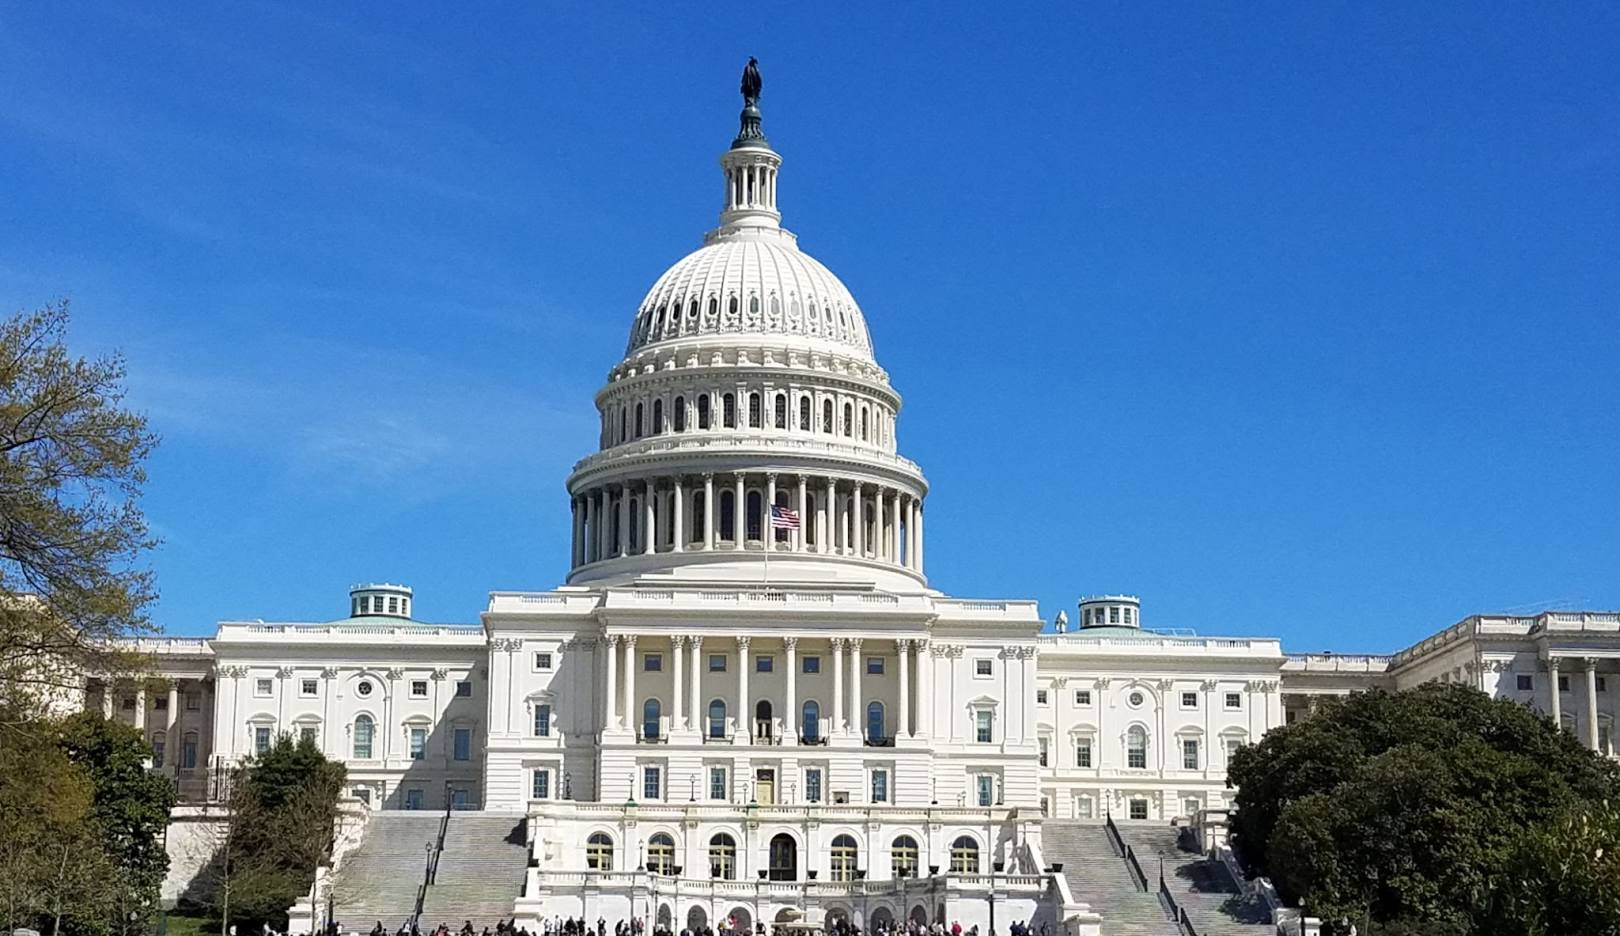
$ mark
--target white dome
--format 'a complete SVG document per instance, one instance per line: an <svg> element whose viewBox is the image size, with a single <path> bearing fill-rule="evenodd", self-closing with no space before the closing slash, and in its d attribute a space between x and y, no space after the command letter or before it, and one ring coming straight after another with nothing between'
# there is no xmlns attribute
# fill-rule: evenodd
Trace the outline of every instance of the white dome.
<svg viewBox="0 0 1620 936"><path fill-rule="evenodd" d="M790 235L782 231L730 232L723 230L711 235L709 243L675 263L655 283L642 302L629 337L626 354L660 342L708 336L783 336L870 361L873 357L870 338L861 311L847 287L821 263L796 248Z"/></svg>

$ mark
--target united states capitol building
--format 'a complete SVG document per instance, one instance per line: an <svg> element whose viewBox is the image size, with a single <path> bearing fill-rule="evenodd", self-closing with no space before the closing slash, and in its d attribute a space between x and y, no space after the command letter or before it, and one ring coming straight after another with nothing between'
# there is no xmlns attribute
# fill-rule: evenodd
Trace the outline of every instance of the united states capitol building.
<svg viewBox="0 0 1620 936"><path fill-rule="evenodd" d="M280 732L309 737L348 768L354 824L327 882L348 919L398 916L401 898L363 870L406 851L417 868L450 809L439 880L425 891L459 921L469 901L516 919L644 916L681 926L845 917L854 920L1050 921L1055 931L1102 933L1129 914L1099 862L1105 816L1127 832L1195 821L1229 805L1224 772L1231 753L1335 694L1438 680L1461 682L1544 710L1593 747L1613 753L1620 615L1583 612L1469 617L1391 656L1291 655L1274 636L1214 637L1152 629L1151 606L1121 593L1086 598L1049 620L1030 599L949 596L929 586L925 564L928 479L901 451L900 395L878 360L856 297L783 226L777 187L783 161L764 134L755 88L721 163L724 199L718 226L656 280L630 319L625 352L595 396L601 437L566 480L572 533L567 581L546 591L498 592L459 625L417 621L409 586L374 582L333 597L336 620L221 622L212 638L147 640L166 692L90 677L84 703L141 726L188 805L205 814L223 768L266 748Z"/></svg>

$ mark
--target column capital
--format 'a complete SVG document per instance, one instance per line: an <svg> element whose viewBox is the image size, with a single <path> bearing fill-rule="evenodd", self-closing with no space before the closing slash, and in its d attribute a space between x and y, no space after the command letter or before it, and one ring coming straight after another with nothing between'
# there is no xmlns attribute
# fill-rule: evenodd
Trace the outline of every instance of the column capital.
<svg viewBox="0 0 1620 936"><path fill-rule="evenodd" d="M862 647L863 642L862 638L857 637L855 638L848 638L847 643L850 649L854 652L859 653Z"/></svg>
<svg viewBox="0 0 1620 936"><path fill-rule="evenodd" d="M792 651L796 650L799 638L795 636L787 636L782 638L785 647L788 651Z"/></svg>
<svg viewBox="0 0 1620 936"><path fill-rule="evenodd" d="M295 671L291 666L282 666L275 671L278 678L285 679L292 677Z"/></svg>
<svg viewBox="0 0 1620 936"><path fill-rule="evenodd" d="M637 640L637 636L633 634L626 634L624 635L620 635L619 640L628 648L633 649Z"/></svg>
<svg viewBox="0 0 1620 936"><path fill-rule="evenodd" d="M387 679L394 680L402 679L405 674L404 669L396 667L386 670Z"/></svg>
<svg viewBox="0 0 1620 936"><path fill-rule="evenodd" d="M1550 657L1545 660L1545 667L1547 671L1556 673L1560 668L1561 662L1561 658L1555 657Z"/></svg>
<svg viewBox="0 0 1620 936"><path fill-rule="evenodd" d="M1217 680L1210 680L1206 680L1201 683L1201 689L1206 692L1214 692L1218 687Z"/></svg>
<svg viewBox="0 0 1620 936"><path fill-rule="evenodd" d="M903 654L909 652L911 647L914 642L911 638L901 637L894 640L898 653Z"/></svg>
<svg viewBox="0 0 1620 936"><path fill-rule="evenodd" d="M841 651L845 646L847 642L847 639L842 637L831 637L830 642L831 646L837 651Z"/></svg>
<svg viewBox="0 0 1620 936"><path fill-rule="evenodd" d="M778 473L773 471L764 472L764 476L769 482L773 482L778 478Z"/></svg>
<svg viewBox="0 0 1620 936"><path fill-rule="evenodd" d="M1595 671L1600 663L1600 658L1594 657L1582 657L1580 662L1583 669L1589 671Z"/></svg>
<svg viewBox="0 0 1620 936"><path fill-rule="evenodd" d="M747 635L740 635L735 637L736 643L740 651L746 652L749 648L751 641L751 637Z"/></svg>
<svg viewBox="0 0 1620 936"><path fill-rule="evenodd" d="M700 635L688 635L685 639L693 650L695 652L701 649L704 638Z"/></svg>
<svg viewBox="0 0 1620 936"><path fill-rule="evenodd" d="M707 483L712 482L715 476L715 473L711 471L706 471L701 473L700 477Z"/></svg>
<svg viewBox="0 0 1620 936"><path fill-rule="evenodd" d="M323 679L331 680L337 678L339 672L336 667L327 667L322 670L321 675Z"/></svg>

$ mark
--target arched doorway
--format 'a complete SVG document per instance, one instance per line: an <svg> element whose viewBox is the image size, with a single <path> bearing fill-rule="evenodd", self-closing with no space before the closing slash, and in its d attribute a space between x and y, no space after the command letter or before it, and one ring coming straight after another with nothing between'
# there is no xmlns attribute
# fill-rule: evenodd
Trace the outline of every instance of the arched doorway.
<svg viewBox="0 0 1620 936"><path fill-rule="evenodd" d="M657 924L667 929L673 929L672 921L673 919L673 908L668 904L661 904L658 909L656 917Z"/></svg>
<svg viewBox="0 0 1620 936"><path fill-rule="evenodd" d="M733 932L739 934L750 934L753 928L751 915L746 907L739 905L733 907L728 915L728 928Z"/></svg>
<svg viewBox="0 0 1620 936"><path fill-rule="evenodd" d="M693 905L689 910L686 917L686 928L695 932L700 931L708 924L708 919L707 914L701 905Z"/></svg>
<svg viewBox="0 0 1620 936"><path fill-rule="evenodd" d="M773 709L769 700L762 699L757 702L754 715L754 737L758 740L769 742L772 737L772 723Z"/></svg>
<svg viewBox="0 0 1620 936"><path fill-rule="evenodd" d="M793 882L798 879L797 868L797 843L790 834L781 833L772 838L769 845L769 859L768 880Z"/></svg>
<svg viewBox="0 0 1620 936"><path fill-rule="evenodd" d="M921 926L926 926L928 922L926 909L923 905L919 904L913 907L909 915L909 919L914 923Z"/></svg>
<svg viewBox="0 0 1620 936"><path fill-rule="evenodd" d="M874 929L891 927L894 921L893 912L887 907L880 906L874 909L871 913L869 921L869 926Z"/></svg>
<svg viewBox="0 0 1620 936"><path fill-rule="evenodd" d="M826 919L829 924L848 923L850 919L850 912L847 907L839 906L832 906L827 909L826 915Z"/></svg>

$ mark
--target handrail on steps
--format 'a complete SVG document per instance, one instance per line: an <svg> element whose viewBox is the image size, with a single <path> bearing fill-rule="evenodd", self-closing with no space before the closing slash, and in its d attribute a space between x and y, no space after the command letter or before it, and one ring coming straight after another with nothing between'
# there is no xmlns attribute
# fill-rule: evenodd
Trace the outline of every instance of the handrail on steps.
<svg viewBox="0 0 1620 936"><path fill-rule="evenodd" d="M448 780L445 785L445 807L441 816L435 840L432 844L433 849L429 857L422 882L418 887L410 923L414 929L419 922L425 900L427 888L435 883L440 858L443 852L448 823L453 804L450 785Z"/></svg>
<svg viewBox="0 0 1620 936"><path fill-rule="evenodd" d="M1180 929L1183 936L1199 936L1185 910L1181 907L1168 887L1164 875L1164 860L1161 856L1159 860L1159 870L1158 887L1160 899Z"/></svg>
<svg viewBox="0 0 1620 936"><path fill-rule="evenodd" d="M1105 827L1111 839L1112 843L1125 860L1127 866L1138 889L1144 893L1148 890L1146 875L1131 847L1124 842L1122 836L1113 820L1109 812L1105 817Z"/></svg>

